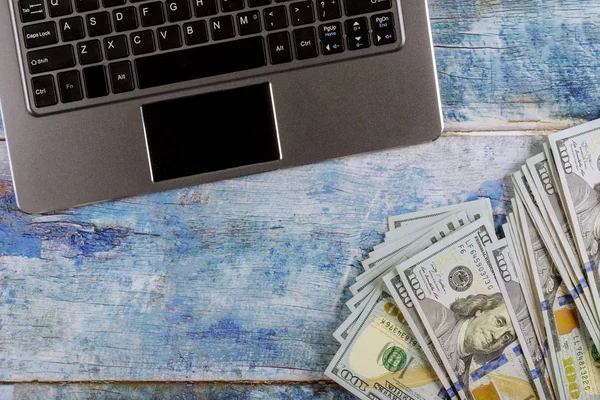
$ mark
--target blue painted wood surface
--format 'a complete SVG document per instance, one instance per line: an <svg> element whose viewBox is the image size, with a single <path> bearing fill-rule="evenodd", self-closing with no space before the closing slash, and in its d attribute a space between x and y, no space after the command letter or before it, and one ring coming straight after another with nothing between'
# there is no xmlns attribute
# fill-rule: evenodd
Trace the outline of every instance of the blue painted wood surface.
<svg viewBox="0 0 600 400"><path fill-rule="evenodd" d="M157 395L161 398L269 398L350 398L334 385L322 383L322 372L338 347L330 335L348 313L342 304L349 298L348 282L360 272L359 261L383 236L386 215L490 196L496 213L502 215L506 208L505 176L538 150L545 134L534 130L556 129L599 116L600 5L595 1L489 0L483 1L433 0L430 7L444 113L449 131L470 131L466 136L449 135L429 145L390 151L88 207L45 216L28 216L16 210L5 146L0 143L0 382L113 380L124 381L227 381L186 386L174 383L163 386L130 383L51 386L37 383L0 386L0 398L112 398ZM280 385L236 386L238 381L276 381Z"/></svg>
<svg viewBox="0 0 600 400"><path fill-rule="evenodd" d="M250 384L186 383L166 383L162 384L146 383L96 383L64 385L60 384L24 384L13 386L0 387L0 399L5 400L19 399L38 400L89 399L100 400L149 400L288 400L351 400L356 398L336 384L331 383L263 385Z"/></svg>
<svg viewBox="0 0 600 400"><path fill-rule="evenodd" d="M499 213L505 209L503 178L540 147L541 137L468 138L450 137L429 144L272 173L76 209L47 216L31 216L16 211L11 184L5 179L0 204L0 269L2 280L0 287L0 381L121 380L266 380L307 381L323 379L323 371L338 347L331 334L348 313L343 303L349 298L348 282L360 272L359 260L382 239L388 215L488 196ZM0 151L0 165L6 165L6 153Z"/></svg>

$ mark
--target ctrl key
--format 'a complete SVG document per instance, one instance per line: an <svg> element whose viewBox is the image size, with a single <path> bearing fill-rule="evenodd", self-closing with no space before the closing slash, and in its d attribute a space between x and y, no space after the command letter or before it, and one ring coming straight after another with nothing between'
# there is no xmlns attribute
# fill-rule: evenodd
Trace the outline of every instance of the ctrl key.
<svg viewBox="0 0 600 400"><path fill-rule="evenodd" d="M32 78L32 87L34 102L36 107L41 108L56 105L58 101L55 88L54 77L51 75L43 76Z"/></svg>

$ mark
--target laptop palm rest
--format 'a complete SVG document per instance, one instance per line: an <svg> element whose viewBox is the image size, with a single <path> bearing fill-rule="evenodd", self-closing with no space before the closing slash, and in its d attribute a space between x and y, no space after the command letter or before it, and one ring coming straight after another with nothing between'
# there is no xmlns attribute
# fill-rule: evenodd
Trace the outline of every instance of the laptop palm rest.
<svg viewBox="0 0 600 400"><path fill-rule="evenodd" d="M153 181L157 182L250 165L280 160L281 156L273 100L269 82L256 85L155 103L141 106L148 148Z"/></svg>

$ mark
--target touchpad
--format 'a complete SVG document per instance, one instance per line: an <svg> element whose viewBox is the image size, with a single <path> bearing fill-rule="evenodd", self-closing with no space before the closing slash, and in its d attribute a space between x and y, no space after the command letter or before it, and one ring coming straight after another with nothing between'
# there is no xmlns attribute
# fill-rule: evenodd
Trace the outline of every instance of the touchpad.
<svg viewBox="0 0 600 400"><path fill-rule="evenodd" d="M273 101L269 82L236 89L200 95L155 103L142 106L142 111L150 158L153 182L157 182L238 167L280 160L281 157Z"/></svg>

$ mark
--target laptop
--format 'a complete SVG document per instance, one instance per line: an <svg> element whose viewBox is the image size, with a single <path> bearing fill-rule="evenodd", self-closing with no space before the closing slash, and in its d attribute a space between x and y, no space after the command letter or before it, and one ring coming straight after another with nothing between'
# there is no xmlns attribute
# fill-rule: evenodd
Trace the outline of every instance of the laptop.
<svg viewBox="0 0 600 400"><path fill-rule="evenodd" d="M25 212L38 213L198 184L434 140L440 135L443 126L426 0L11 0L0 3L0 100L18 206Z"/></svg>

